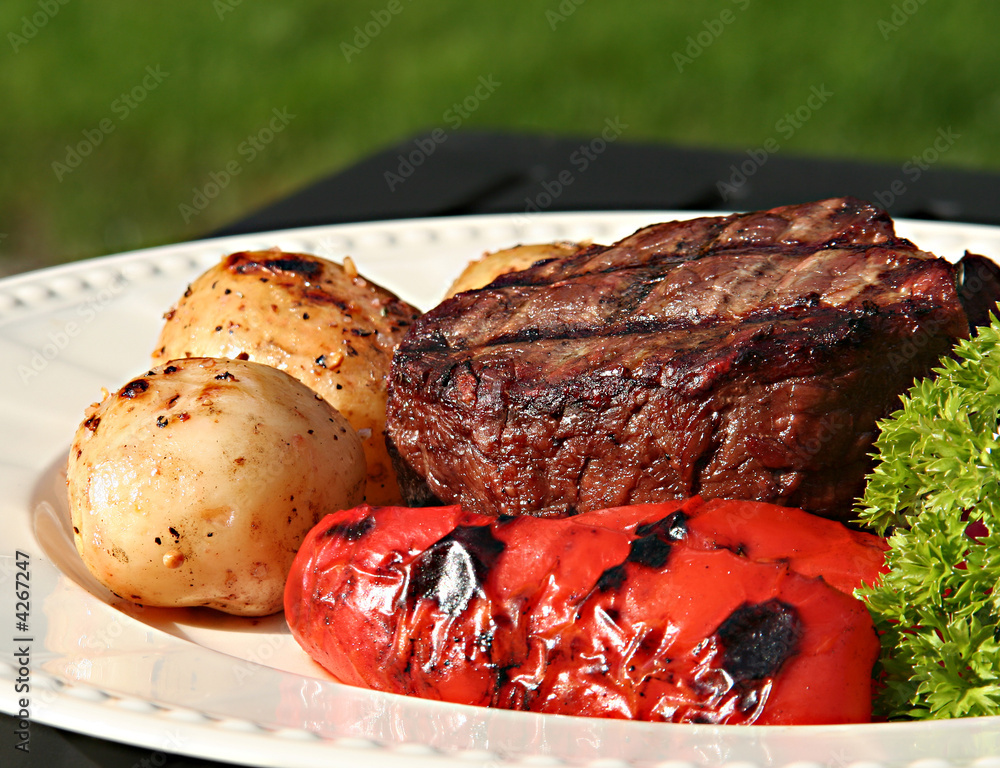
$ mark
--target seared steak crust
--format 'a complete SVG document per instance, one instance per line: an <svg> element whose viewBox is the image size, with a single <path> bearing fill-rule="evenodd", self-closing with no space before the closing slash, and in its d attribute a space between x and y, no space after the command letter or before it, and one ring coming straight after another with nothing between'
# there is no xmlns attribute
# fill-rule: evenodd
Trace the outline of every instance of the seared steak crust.
<svg viewBox="0 0 1000 768"><path fill-rule="evenodd" d="M956 291L954 266L895 236L891 220L881 211L854 199L837 199L761 212L648 226L610 247L594 246L570 258L546 261L445 301L418 321L395 352L391 376L387 432L408 503L457 502L472 511L494 514L562 515L633 503L664 501L696 495L764 501L801 507L825 516L846 519L866 473L877 420L895 409L900 394L969 331Z"/></svg>

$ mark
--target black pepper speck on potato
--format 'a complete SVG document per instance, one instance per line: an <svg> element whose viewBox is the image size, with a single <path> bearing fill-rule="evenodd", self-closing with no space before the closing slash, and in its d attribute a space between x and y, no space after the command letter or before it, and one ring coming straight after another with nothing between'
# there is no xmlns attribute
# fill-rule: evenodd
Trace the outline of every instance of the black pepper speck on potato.
<svg viewBox="0 0 1000 768"><path fill-rule="evenodd" d="M384 433L388 375L393 351L420 311L359 274L349 257L341 265L318 256L274 250L232 253L197 278L169 312L152 357L156 365L178 357L207 356L249 360L281 369L316 391L340 411L361 437L367 464L366 501L371 504L399 504L401 497L385 444Z"/></svg>
<svg viewBox="0 0 1000 768"><path fill-rule="evenodd" d="M148 606L206 606L237 615L261 616L280 611L284 584L291 562L306 533L324 515L353 506L363 499L367 471L361 440L345 418L313 391L282 371L257 363L227 359L193 358L171 361L137 377L89 408L73 439L68 462L68 490L75 544L86 566L101 583L120 597Z"/></svg>

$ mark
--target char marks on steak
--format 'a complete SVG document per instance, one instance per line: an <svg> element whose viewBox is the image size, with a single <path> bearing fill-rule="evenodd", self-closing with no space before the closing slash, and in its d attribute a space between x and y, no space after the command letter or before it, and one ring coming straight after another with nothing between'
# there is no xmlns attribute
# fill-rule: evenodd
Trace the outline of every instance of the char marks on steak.
<svg viewBox="0 0 1000 768"><path fill-rule="evenodd" d="M504 275L485 288L455 295L419 319L397 349L391 375L387 434L408 503L454 502L479 513L555 516L623 505L689 497L737 498L797 506L827 517L847 519L864 482L877 421L898 407L898 396L969 331L957 292L954 266L897 237L886 213L850 197L753 213L655 224L609 246L594 246L572 257L541 262L523 271Z"/></svg>

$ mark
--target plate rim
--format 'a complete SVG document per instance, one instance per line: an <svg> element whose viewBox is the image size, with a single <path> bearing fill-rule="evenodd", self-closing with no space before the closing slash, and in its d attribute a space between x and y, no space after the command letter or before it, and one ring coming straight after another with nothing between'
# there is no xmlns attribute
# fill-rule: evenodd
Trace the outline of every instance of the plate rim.
<svg viewBox="0 0 1000 768"><path fill-rule="evenodd" d="M717 211L680 211L651 209L630 211L583 211L518 214L501 213L352 222L213 237L136 249L42 268L0 278L0 295L13 296L6 307L0 305L0 339L7 321L4 309L21 310L15 314L28 318L47 313L44 294L35 306L16 297L19 289L81 275L94 269L107 271L132 263L150 263L165 257L204 259L207 255L248 249L269 240L287 243L315 240L331 233L387 233L423 228L435 230L488 228L495 224L510 225L525 222L524 231L531 232L531 224L563 226L605 222L605 226L630 226L634 223L726 215ZM148 712L128 701L128 696L109 691L105 703L87 702L87 684L38 675L39 690L52 690L56 708L32 719L41 723L82 733L95 732L94 721L86 719L86 713L112 701L125 702L119 714L134 724L140 737L122 740L121 731L98 719L100 737L154 749L162 746L149 726L162 727L163 713L170 708L157 705ZM296 743L299 753L294 764L311 766L328 763L334 757L389 760L393 766L417 766L454 759L464 765L517 765L531 755L459 754L444 754L437 750L423 751L411 741L373 746L346 741L338 745L327 739L306 740L294 735L282 738L280 744ZM770 736L798 741L820 736L838 738L870 737L873 728L877 740L891 728L905 739L913 730L944 732L969 739L984 734L997 737L982 758L1000 756L1000 717L937 722L832 726L713 726L712 733L721 730L737 741L762 730ZM175 721L190 731L196 751L182 751L192 756L260 766L287 765L289 755L279 747L274 753L256 742L275 738L264 731L257 733L212 719L201 723ZM993 255L1000 259L1000 225L896 219L897 230L926 232L943 236L962 235L996 241L999 250ZM219 730L255 744L256 754L233 755L229 738L218 742ZM15 716L10 707L10 665L0 661L3 694L0 698L0 710ZM693 739L703 727L666 724L630 724L645 728L687 729ZM45 557L36 538L26 544L9 544L10 551L21 547L42 561ZM0 538L6 539L10 525L0 518ZM517 717L561 717L528 713L508 713ZM554 758L558 764L569 762L572 756ZM0 386L0 403L10 395ZM747 763L738 757L731 762Z"/></svg>

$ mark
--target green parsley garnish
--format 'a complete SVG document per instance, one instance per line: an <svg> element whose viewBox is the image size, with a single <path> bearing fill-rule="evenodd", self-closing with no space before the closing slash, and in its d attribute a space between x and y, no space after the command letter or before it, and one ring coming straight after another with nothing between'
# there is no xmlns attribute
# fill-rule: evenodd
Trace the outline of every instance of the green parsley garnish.
<svg viewBox="0 0 1000 768"><path fill-rule="evenodd" d="M991 325L980 329L976 337L958 343L953 358L943 358L935 378L918 381L904 398L902 408L882 423L875 446L877 463L859 505L861 521L883 535L891 531L887 560L890 570L875 586L862 588L856 594L868 603L883 643L877 674L883 684L875 700L876 714L891 719L1000 715L1000 532L1000 321L993 317Z"/></svg>

